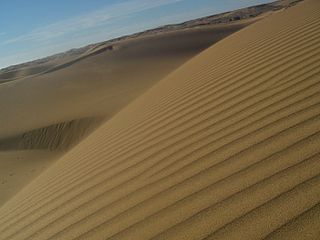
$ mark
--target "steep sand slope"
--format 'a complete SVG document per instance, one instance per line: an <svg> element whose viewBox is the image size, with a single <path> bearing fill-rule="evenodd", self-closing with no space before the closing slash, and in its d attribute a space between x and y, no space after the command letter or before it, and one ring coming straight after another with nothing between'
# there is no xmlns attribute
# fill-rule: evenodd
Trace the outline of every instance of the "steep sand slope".
<svg viewBox="0 0 320 240"><path fill-rule="evenodd" d="M0 162L8 172L0 172L0 180L3 179L0 191L0 206L16 192L24 186L36 175L26 171L25 164L15 164L22 159L27 159L29 169L43 169L43 165L37 160L42 159L46 166L55 161L51 151L55 151L54 155L58 156L67 151L83 139L101 124L110 118L133 99L193 56L225 37L279 10L292 4L282 1L276 3L252 7L189 21L181 24L176 24L162 27L104 42L90 45L79 49L75 49L31 62L9 67L0 71ZM241 20L233 21L235 16L239 16ZM14 177L8 177L8 173L12 173ZM34 156L34 162L30 157ZM223 22L228 24L217 24Z"/></svg>
<svg viewBox="0 0 320 240"><path fill-rule="evenodd" d="M0 207L14 192L26 185L35 175L25 171L24 165L11 164L12 159L5 151L15 151L16 157L29 159L34 156L34 161L28 161L28 166L32 169L43 169L38 159L42 159L49 166L48 158L52 162L56 160L50 151L67 151L85 137L103 122L111 117L123 107L155 83L189 59L214 43L255 21L251 20L234 24L228 24L176 31L164 34L159 33L145 37L141 37L100 45L90 49L75 61L67 61L70 54L62 58L55 68L39 75L0 84L0 162L4 165L8 166L7 171L15 174L15 179L22 178L17 182L12 177L8 178L7 173L0 173L0 179L6 179L0 189ZM38 151L33 150L43 150L39 156L35 156Z"/></svg>
<svg viewBox="0 0 320 240"><path fill-rule="evenodd" d="M320 166L320 93L320 1L310 0L304 3L272 16L235 34L202 53L160 82L106 123L53 165L0 209L0 239L205 239L315 239L319 238Z"/></svg>

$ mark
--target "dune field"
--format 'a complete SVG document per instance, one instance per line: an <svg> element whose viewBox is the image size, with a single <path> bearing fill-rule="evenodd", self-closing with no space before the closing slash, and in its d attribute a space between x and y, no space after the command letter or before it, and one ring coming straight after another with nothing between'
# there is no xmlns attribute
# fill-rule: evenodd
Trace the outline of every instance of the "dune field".
<svg viewBox="0 0 320 240"><path fill-rule="evenodd" d="M269 4L256 6L201 18L182 23L165 26L103 42L90 45L30 62L13 66L0 70L0 206L7 201L51 164L82 140L100 125L112 117L125 106L152 86L191 58L220 40L245 27L277 12L281 11L296 1L288 0Z"/></svg>
<svg viewBox="0 0 320 240"><path fill-rule="evenodd" d="M19 170L20 160L15 163L12 162L19 158L26 159L31 151L35 155L40 151L41 158L46 158L45 153L47 151L49 161L45 160L47 166L58 158L51 158L53 152L59 157L84 138L98 126L109 119L123 107L169 73L189 59L214 43L251 23L247 21L221 26L212 26L136 38L123 40L113 43L101 44L91 47L74 60L71 53L53 62L58 65L52 68L34 75L9 80L5 83L0 84L0 119L0 164L15 165L9 172L20 171L20 173L10 177L8 173L0 176L0 181L6 182L0 185L0 205L16 193L24 185L17 185L16 181L21 183L27 182L35 176L28 171L23 173ZM28 167L39 172L40 168L37 161L33 164L28 160ZM10 151L15 157L9 159L5 157L1 153ZM52 65L53 61L49 61L48 65ZM144 71L147 65L149 71ZM18 73L24 71L19 69Z"/></svg>
<svg viewBox="0 0 320 240"><path fill-rule="evenodd" d="M176 38L176 44L164 51L159 46L167 44L158 37L147 43L152 37L125 40L112 46L102 46L103 52L44 72L0 84L0 105L5 114L1 114L0 120L7 125L0 128L0 158L9 159L2 163L0 174L16 174L9 169L20 168L21 173L29 172L28 183L25 187L22 178L13 183L16 192L7 193L6 201L0 208L0 240L81 239L165 239L253 239L320 239L320 0L305 0L298 4L269 15L258 22L226 25L232 29L216 40L203 37L203 44L195 45L201 37L211 35L203 29L192 29L201 35L185 31L160 35L164 38ZM191 34L194 38L180 45L176 34ZM102 81L102 76L108 73L120 82ZM17 95L21 101L15 109L10 107ZM39 117L38 113L48 107L52 110ZM21 163L21 156L35 164ZM126 71L116 70L120 61ZM106 60L106 54L111 54L112 60ZM74 83L75 75L82 77ZM93 80L88 84L87 80L91 75ZM212 46L204 50L210 42ZM110 61L106 68L105 61Z"/></svg>

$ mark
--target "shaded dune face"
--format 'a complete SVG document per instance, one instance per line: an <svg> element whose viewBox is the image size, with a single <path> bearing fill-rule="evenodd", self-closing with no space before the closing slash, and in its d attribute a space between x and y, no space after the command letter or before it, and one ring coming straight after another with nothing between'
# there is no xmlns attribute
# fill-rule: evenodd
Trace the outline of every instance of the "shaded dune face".
<svg viewBox="0 0 320 240"><path fill-rule="evenodd" d="M186 61L214 43L248 25L250 23L245 23L228 26L204 28L166 34L152 37L133 39L118 42L112 45L105 45L97 46L71 61L64 62L69 58L61 59L61 63L35 76L0 84L0 107L1 111L0 120L1 124L0 129L0 147L5 145L6 139L19 138L22 134L27 134L31 131L39 133L44 129L50 128L83 119L94 118L103 118L108 119L131 101ZM49 135L43 136L37 134L36 138L49 138ZM82 127L79 131L86 131L84 125L78 125ZM147 65L150 71L144 71Z"/></svg>
<svg viewBox="0 0 320 240"><path fill-rule="evenodd" d="M0 210L0 239L213 239L315 239L319 238L320 192L320 80L320 1L309 0L274 15L248 27L223 40L186 63L154 86L118 113L61 158L3 206Z"/></svg>
<svg viewBox="0 0 320 240"><path fill-rule="evenodd" d="M22 150L33 149L56 150L65 151L69 149L88 135L92 131L103 122L104 122L104 118L100 117L90 118L78 119L53 125L47 127L34 130L30 131L14 137L5 139L0 142L0 150L6 151L7 150Z"/></svg>

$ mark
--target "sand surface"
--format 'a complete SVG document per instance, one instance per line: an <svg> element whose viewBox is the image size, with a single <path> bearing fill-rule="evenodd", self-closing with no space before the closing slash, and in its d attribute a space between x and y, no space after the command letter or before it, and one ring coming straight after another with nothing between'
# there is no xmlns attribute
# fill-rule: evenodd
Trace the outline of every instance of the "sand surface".
<svg viewBox="0 0 320 240"><path fill-rule="evenodd" d="M179 67L117 113L43 172L0 208L0 239L138 239L319 239L320 233L320 34L320 0L307 0L302 3L277 13L247 27L219 42ZM18 129L10 127L1 134L12 132L19 133ZM99 113L98 109L92 109L92 113Z"/></svg>
<svg viewBox="0 0 320 240"><path fill-rule="evenodd" d="M193 20L184 23L165 26L139 33L103 42L72 50L45 58L0 70L0 161L7 166L12 166L12 169L7 168L7 172L18 172L22 175L18 185L12 178L6 178L8 173L0 176L6 179L6 183L1 190L0 206L12 195L8 192L17 192L35 177L27 172L21 172L24 168L18 164L10 164L11 158L5 158L7 151L18 151L21 158L27 158L30 150L35 158L35 162L28 161L29 167L37 169L42 168L36 159L41 159L49 165L44 154L48 152L48 159L53 163L57 158L51 158L51 151L58 151L62 154L69 150L134 99L192 57L209 47L220 40L243 28L291 5L296 0L290 0L247 8ZM34 156L38 151L32 150L39 150L43 153L38 157ZM237 16L241 19L236 21L232 20Z"/></svg>
<svg viewBox="0 0 320 240"><path fill-rule="evenodd" d="M42 154L38 157L35 156L35 162L28 161L30 168L40 168L38 158L49 164L47 159L53 162L57 159L51 157L51 151L60 151L66 152L84 138L101 124L109 119L121 109L146 90L188 60L214 43L257 20L247 20L239 23L216 26L208 26L192 29L155 34L145 37L144 36L91 47L79 57L69 53L46 64L55 67L43 72L39 72L34 75L16 79L0 84L0 163L13 167L7 172L19 172L21 178L20 185L15 182L10 183L14 178L6 178L7 174L0 175L0 179L5 177L6 183L0 190L0 206L13 195L7 193L18 191L35 177L27 172L21 173L24 168L18 164L12 166L10 158L3 157L6 151L19 151L20 157L24 157L29 158L28 151L43 150ZM48 153L48 159L43 153ZM29 180L25 177L29 175Z"/></svg>
<svg viewBox="0 0 320 240"><path fill-rule="evenodd" d="M60 157L63 153L58 151L38 150L13 150L11 151L0 151L0 203L4 203L18 192L22 187L26 185L29 181L37 176L52 163L52 161Z"/></svg>

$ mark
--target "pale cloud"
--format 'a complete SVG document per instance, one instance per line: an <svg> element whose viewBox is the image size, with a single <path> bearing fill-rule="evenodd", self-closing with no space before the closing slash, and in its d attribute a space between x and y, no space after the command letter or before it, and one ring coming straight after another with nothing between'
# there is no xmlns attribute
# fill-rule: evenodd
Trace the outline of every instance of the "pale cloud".
<svg viewBox="0 0 320 240"><path fill-rule="evenodd" d="M86 14L59 21L49 25L34 29L28 33L12 38L7 38L8 34L4 33L0 34L3 40L0 41L0 47L17 47L22 46L22 48L6 55L0 54L0 69L7 66L37 59L41 57L47 56L73 48L82 46L96 42L110 39L119 36L143 30L150 27L157 26L157 22L161 23L163 19L153 19L149 21L141 22L130 22L129 18L134 14L151 9L183 1L185 0L132 0L112 5ZM120 24L116 23L126 18L128 18L129 25ZM25 48L26 45L30 47Z"/></svg>
<svg viewBox="0 0 320 240"><path fill-rule="evenodd" d="M115 4L93 12L80 16L78 16L35 29L28 33L12 38L6 40L1 42L0 46L21 42L29 41L34 42L43 42L53 40L53 39L66 36L70 34L92 29L93 28L97 28L110 23L118 18L125 17L132 14L141 12L150 9L182 1L184 0L152 0L154 1L146 0L133 0Z"/></svg>

